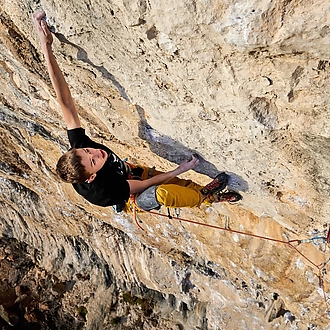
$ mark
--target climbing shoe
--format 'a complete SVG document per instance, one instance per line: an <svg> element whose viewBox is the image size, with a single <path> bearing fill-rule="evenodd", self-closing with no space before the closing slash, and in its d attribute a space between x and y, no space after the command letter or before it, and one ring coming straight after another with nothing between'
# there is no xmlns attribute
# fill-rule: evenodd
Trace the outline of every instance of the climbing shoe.
<svg viewBox="0 0 330 330"><path fill-rule="evenodd" d="M233 204L239 201L243 198L239 193L232 191L229 191L225 192L218 192L214 194L211 198L212 202L216 203L217 202L228 202L231 204Z"/></svg>
<svg viewBox="0 0 330 330"><path fill-rule="evenodd" d="M224 190L226 187L228 183L229 177L225 172L222 172L215 177L214 180L201 189L201 192L204 196L209 197L220 191Z"/></svg>

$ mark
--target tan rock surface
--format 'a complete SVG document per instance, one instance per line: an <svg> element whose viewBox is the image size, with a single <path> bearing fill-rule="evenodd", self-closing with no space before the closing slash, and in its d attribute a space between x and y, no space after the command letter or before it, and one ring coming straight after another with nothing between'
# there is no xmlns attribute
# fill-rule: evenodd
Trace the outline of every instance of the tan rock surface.
<svg viewBox="0 0 330 330"><path fill-rule="evenodd" d="M240 234L246 232L283 241L326 236L330 222L330 145L329 110L330 61L330 2L318 0L304 1L145 1L23 1L0 0L0 131L2 150L0 158L1 224L0 264L1 278L0 318L2 327L19 324L32 328L38 324L79 329L330 329L329 308L325 301L330 298L329 245L306 243L297 246L298 252L288 245ZM140 214L144 231L138 229L131 214L115 214L111 209L92 206L75 193L71 186L58 182L54 172L57 159L68 147L65 129L30 17L37 8L45 8L49 22L56 30L54 51L75 99L84 126L92 137L107 145L122 157L163 170L171 169L194 151L204 159L196 169L184 175L203 185L220 170L231 174L230 187L243 191L244 199L239 205L221 205L181 211L182 218L235 230L230 232L147 214ZM319 281L319 272L323 273L323 291Z"/></svg>

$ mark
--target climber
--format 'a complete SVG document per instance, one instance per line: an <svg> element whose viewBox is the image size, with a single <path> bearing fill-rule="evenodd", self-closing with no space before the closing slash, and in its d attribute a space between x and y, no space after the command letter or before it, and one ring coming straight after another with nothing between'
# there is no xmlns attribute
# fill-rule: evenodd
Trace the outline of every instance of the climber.
<svg viewBox="0 0 330 330"><path fill-rule="evenodd" d="M228 184L228 177L227 173L221 173L207 186L203 187L189 180L178 179L177 176L195 167L200 160L194 154L191 159L183 162L174 170L164 173L140 166L132 165L120 160L120 158L107 147L92 140L86 135L84 130L81 126L76 108L67 84L54 56L52 50L53 37L46 23L44 11L36 11L32 17L46 62L51 81L61 108L67 127L67 132L71 148L59 159L56 170L60 178L64 181L72 184L76 191L91 203L101 206L114 206L115 210L120 211L124 209L126 203L131 195L138 194L137 202L150 204L150 195L153 208L163 205L167 207L198 207L204 202L235 202L243 198L237 192L221 192ZM144 190L147 194L141 194Z"/></svg>

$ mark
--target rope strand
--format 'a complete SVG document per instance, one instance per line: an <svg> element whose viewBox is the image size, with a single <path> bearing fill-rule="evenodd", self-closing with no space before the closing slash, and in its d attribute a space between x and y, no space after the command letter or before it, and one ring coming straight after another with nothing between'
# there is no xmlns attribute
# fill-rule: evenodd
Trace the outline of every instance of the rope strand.
<svg viewBox="0 0 330 330"><path fill-rule="evenodd" d="M140 229L144 230L137 220L137 214L136 210L147 213L159 216L167 217L171 220L176 220L185 222L206 227L229 232L241 235L244 235L256 238L273 242L287 245L298 253L302 257L309 262L313 266L318 269L319 286L322 290L324 299L326 305L326 309L325 314L330 315L330 308L328 300L324 288L324 275L326 271L325 267L330 260L330 258L326 261L318 265L296 248L296 246L292 244L297 243L297 246L303 243L311 242L315 245L314 241L322 239L322 242L330 244L330 227L328 232L327 237L317 237L310 239L300 239L288 240L286 241L269 237L254 234L228 228L227 226L223 227L199 222L193 220L181 218L168 214L168 215L152 211L153 210L146 211L140 208L137 204L135 199L136 197L134 194L131 198L133 209L133 215L136 223Z"/></svg>

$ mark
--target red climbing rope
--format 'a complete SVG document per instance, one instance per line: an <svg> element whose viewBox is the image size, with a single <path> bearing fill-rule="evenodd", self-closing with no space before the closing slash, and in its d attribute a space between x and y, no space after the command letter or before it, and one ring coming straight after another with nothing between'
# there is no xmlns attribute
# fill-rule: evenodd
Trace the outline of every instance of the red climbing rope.
<svg viewBox="0 0 330 330"><path fill-rule="evenodd" d="M193 224L211 228L248 236L287 245L298 253L302 257L309 262L313 266L318 269L319 285L323 292L324 299L327 307L326 314L330 315L330 308L328 300L324 288L324 283L323 279L326 272L325 266L330 261L330 257L327 261L320 264L317 264L297 249L294 243L297 243L297 246L305 242L313 242L313 239L302 239L288 240L286 241L264 236L254 234L236 230L224 227L199 222L192 220L181 218L160 213L150 210L151 211L146 211L140 208L135 201L136 195L131 196L131 200L133 207L133 214L135 221L137 225L140 229L144 230L138 221L137 210L143 212L176 220ZM330 227L326 238L322 237L323 241L330 244ZM317 239L321 239L318 236Z"/></svg>

